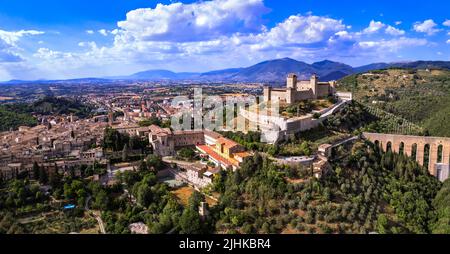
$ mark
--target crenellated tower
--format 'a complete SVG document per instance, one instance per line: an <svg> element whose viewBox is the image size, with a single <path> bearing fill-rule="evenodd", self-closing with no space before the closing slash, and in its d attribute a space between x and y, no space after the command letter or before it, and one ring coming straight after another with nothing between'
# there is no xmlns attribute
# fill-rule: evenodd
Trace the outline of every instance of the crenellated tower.
<svg viewBox="0 0 450 254"><path fill-rule="evenodd" d="M297 90L297 75L292 73L288 75L287 80L287 88L294 88L292 89Z"/></svg>

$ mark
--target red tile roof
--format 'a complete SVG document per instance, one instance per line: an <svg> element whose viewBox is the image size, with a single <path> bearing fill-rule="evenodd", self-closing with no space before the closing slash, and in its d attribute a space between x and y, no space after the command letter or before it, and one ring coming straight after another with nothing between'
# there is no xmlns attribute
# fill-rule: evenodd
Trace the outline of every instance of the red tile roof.
<svg viewBox="0 0 450 254"><path fill-rule="evenodd" d="M235 146L238 146L239 144L229 139L222 137L218 139L217 140L216 144L224 144L224 146L228 148L228 149Z"/></svg>
<svg viewBox="0 0 450 254"><path fill-rule="evenodd" d="M206 145L198 145L197 148L199 150L202 152L207 154L215 160L219 162L227 167L229 166L236 165L233 162L221 156L214 151L210 146Z"/></svg>
<svg viewBox="0 0 450 254"><path fill-rule="evenodd" d="M156 125L152 125L148 127L148 128L151 133L151 134L156 135L168 135L172 134L172 131L168 128L162 128Z"/></svg>

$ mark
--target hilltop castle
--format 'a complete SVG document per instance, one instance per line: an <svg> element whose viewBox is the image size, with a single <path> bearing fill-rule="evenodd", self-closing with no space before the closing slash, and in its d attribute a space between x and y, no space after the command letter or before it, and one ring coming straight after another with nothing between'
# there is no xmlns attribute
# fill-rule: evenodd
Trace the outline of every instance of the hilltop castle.
<svg viewBox="0 0 450 254"><path fill-rule="evenodd" d="M293 74L289 74L287 77L287 84L286 88L274 88L267 86L264 87L264 101L273 101L277 100L286 102L288 104L296 103L296 102L304 100L310 100L314 99L323 98L334 94L336 82L335 81L323 82L319 82L319 78L315 74L311 76L310 80L297 80L297 75Z"/></svg>

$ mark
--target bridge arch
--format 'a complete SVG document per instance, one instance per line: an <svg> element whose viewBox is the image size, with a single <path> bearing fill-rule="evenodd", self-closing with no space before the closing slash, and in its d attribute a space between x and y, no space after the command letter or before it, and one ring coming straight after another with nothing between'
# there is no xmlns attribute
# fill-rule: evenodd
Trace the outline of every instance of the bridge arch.
<svg viewBox="0 0 450 254"><path fill-rule="evenodd" d="M380 148L380 141L379 140L375 140L374 143L376 147Z"/></svg>
<svg viewBox="0 0 450 254"><path fill-rule="evenodd" d="M400 143L398 153L404 155L405 151L405 145L403 141L401 142Z"/></svg>
<svg viewBox="0 0 450 254"><path fill-rule="evenodd" d="M392 142L390 141L388 141L386 145L386 150L384 151L389 152L393 152L392 147Z"/></svg>
<svg viewBox="0 0 450 254"><path fill-rule="evenodd" d="M422 164L424 167L428 168L430 164L431 148L430 144L425 144L423 150L423 164Z"/></svg>
<svg viewBox="0 0 450 254"><path fill-rule="evenodd" d="M437 163L442 163L443 161L443 145L441 144L439 144L437 148Z"/></svg>
<svg viewBox="0 0 450 254"><path fill-rule="evenodd" d="M417 155L418 147L417 143L413 143L411 146L411 153L410 157L414 160L417 160Z"/></svg>

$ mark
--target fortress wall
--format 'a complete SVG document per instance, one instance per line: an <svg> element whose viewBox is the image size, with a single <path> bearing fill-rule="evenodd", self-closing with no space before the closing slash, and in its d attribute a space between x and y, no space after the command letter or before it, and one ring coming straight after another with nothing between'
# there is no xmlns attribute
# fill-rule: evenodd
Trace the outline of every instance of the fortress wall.
<svg viewBox="0 0 450 254"><path fill-rule="evenodd" d="M264 101L270 101L271 99L271 88L267 86L265 86L263 90L264 96Z"/></svg>
<svg viewBox="0 0 450 254"><path fill-rule="evenodd" d="M301 128L301 121L299 120L295 121L287 122L286 125L286 131L289 135L290 134L294 133Z"/></svg>
<svg viewBox="0 0 450 254"><path fill-rule="evenodd" d="M296 91L295 94L295 101L306 100L310 99L313 95L312 91L311 90L307 90L305 91Z"/></svg>
<svg viewBox="0 0 450 254"><path fill-rule="evenodd" d="M272 90L271 93L270 98L271 96L271 100L275 101L276 100L286 100L286 91L284 90Z"/></svg>
<svg viewBox="0 0 450 254"><path fill-rule="evenodd" d="M188 133L177 134L173 135L173 139L174 145L175 147L188 146L196 145L205 143L204 134L203 132L186 132Z"/></svg>
<svg viewBox="0 0 450 254"><path fill-rule="evenodd" d="M318 86L317 93L317 97L327 97L330 93L330 86L327 82L327 84L319 84Z"/></svg>
<svg viewBox="0 0 450 254"><path fill-rule="evenodd" d="M310 84L305 84L307 85L301 85L297 86L297 91L307 91L311 90L311 88Z"/></svg>
<svg viewBox="0 0 450 254"><path fill-rule="evenodd" d="M312 115L300 118L299 118L292 120L287 121L286 129L289 134L293 133L297 133L301 131L305 131L316 127L319 125L321 121L317 119L313 119Z"/></svg>
<svg viewBox="0 0 450 254"><path fill-rule="evenodd" d="M310 80L302 80L297 82L297 87L298 87L302 86L310 88Z"/></svg>
<svg viewBox="0 0 450 254"><path fill-rule="evenodd" d="M351 101L353 97L351 92L336 92L336 96L340 98L342 100L347 101Z"/></svg>

